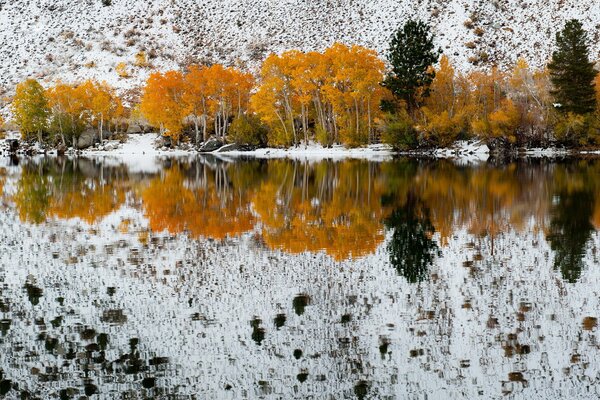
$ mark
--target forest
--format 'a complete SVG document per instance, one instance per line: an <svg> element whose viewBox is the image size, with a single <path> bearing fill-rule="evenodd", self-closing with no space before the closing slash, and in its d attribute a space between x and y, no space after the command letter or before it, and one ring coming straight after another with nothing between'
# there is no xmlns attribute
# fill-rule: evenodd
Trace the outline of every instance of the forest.
<svg viewBox="0 0 600 400"><path fill-rule="evenodd" d="M268 56L256 72L223 65L187 65L180 70L154 71L132 99L125 101L106 83L91 81L68 83L59 82L46 88L33 78L18 84L10 107L13 121L19 128L24 140L41 142L48 146L75 146L78 137L87 129L96 129L99 140L126 131L129 123L141 121L174 143L187 142L197 146L212 138L249 147L288 147L315 142L327 147L337 144L355 147L384 142L401 151L446 147L458 140L481 139L493 149L558 146L588 149L600 146L600 82L594 62L590 60L587 33L577 20L570 20L556 36L556 50L545 68L533 68L522 57L509 69L504 70L492 65L482 65L463 72L453 64L452 59L434 47L435 39L427 25L419 21L409 21L397 30L384 60L376 51L361 46L336 43L322 51L305 52L294 50Z"/></svg>

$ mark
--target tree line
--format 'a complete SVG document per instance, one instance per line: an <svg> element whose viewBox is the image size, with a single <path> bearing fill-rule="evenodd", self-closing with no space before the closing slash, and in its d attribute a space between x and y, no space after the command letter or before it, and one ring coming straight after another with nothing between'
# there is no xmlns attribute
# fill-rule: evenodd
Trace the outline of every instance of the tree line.
<svg viewBox="0 0 600 400"><path fill-rule="evenodd" d="M19 126L24 139L66 145L73 142L85 128L96 127L101 141L104 130L112 130L127 117L140 116L163 135L177 142L184 140L199 144L213 136L224 141L250 145L287 147L315 141L325 146L341 144L351 147L384 142L399 150L442 147L461 139L480 138L493 147L528 147L555 144L571 146L592 147L600 145L600 113L597 106L600 93L598 73L590 60L587 34L578 20L570 20L556 36L556 48L549 63L542 69L531 68L525 59L518 59L511 70L501 70L494 66L463 73L456 70L451 60L435 47L435 39L426 23L410 20L395 33L384 61L374 50L360 46L337 43L322 51L303 52L294 50L269 55L264 61L257 76L236 67L192 65L181 71L152 72L142 90L139 101L127 108L109 85L92 81L75 84L59 83L45 90L37 80L29 79L18 85L11 108L15 123Z"/></svg>

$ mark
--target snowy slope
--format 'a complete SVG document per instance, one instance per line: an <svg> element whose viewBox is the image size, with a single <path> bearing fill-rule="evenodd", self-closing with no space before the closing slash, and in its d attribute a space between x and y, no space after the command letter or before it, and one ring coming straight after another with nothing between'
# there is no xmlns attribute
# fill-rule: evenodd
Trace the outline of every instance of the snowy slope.
<svg viewBox="0 0 600 400"><path fill-rule="evenodd" d="M151 64L158 68L173 68L189 62L221 62L255 67L266 54L292 48L321 49L336 41L366 45L383 52L393 31L409 17L418 18L431 22L443 51L452 57L462 69L470 68L473 60L484 58L506 67L519 56L525 56L535 65L542 65L548 58L553 45L554 31L570 18L580 18L591 32L594 58L599 55L600 3L594 0L284 0L112 0L111 6L104 6L102 0L0 0L0 84L10 91L16 83L29 75L45 80L75 80L90 77L105 80L121 88L128 88L140 83L148 75L148 69L133 66L135 54L145 50ZM127 62L132 78L119 78L114 67L120 62Z"/></svg>

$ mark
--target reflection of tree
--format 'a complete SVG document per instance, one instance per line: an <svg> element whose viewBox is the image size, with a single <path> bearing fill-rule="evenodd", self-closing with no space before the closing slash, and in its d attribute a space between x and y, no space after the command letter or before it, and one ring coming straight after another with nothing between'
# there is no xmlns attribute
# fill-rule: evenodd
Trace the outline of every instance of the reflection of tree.
<svg viewBox="0 0 600 400"><path fill-rule="evenodd" d="M390 253L390 261L400 275L404 276L410 283L416 283L426 279L428 268L433 262L438 246L432 238L434 227L429 218L429 210L423 206L415 194L410 192L405 205L394 210L385 222L387 227L394 230L388 249Z"/></svg>
<svg viewBox="0 0 600 400"><path fill-rule="evenodd" d="M550 225L550 231L547 238L555 254L554 267L560 270L564 280L572 283L578 280L581 275L586 244L589 239L594 228L590 220L594 210L594 196L591 190L581 189L562 193L552 210Z"/></svg>
<svg viewBox="0 0 600 400"><path fill-rule="evenodd" d="M372 163L349 160L341 163L335 163L327 161L315 164L297 162L277 161L269 165L269 173L254 197L254 206L263 223L263 238L267 246L294 253L323 250L333 257L339 260L371 254L383 239L383 231L381 222L384 211L379 201L386 182L376 173L378 166Z"/></svg>
<svg viewBox="0 0 600 400"><path fill-rule="evenodd" d="M232 186L227 170L224 165L218 165L214 171L203 165L201 173L191 184L186 179L180 166L175 166L166 171L163 177L158 177L152 180L149 185L142 193L145 213L149 220L152 230L157 231L167 230L172 233L189 232L193 237L203 236L218 239L222 239L228 236L235 236L252 229L254 221L246 191L241 188Z"/></svg>
<svg viewBox="0 0 600 400"><path fill-rule="evenodd" d="M79 218L89 223L93 223L117 209L124 201L124 193L121 182L110 175L102 165L96 165L86 160L65 160L55 161L45 160L37 164L28 164L24 165L21 176L17 184L17 191L14 198L21 220L34 223L41 223L48 217L55 217L63 219Z"/></svg>
<svg viewBox="0 0 600 400"><path fill-rule="evenodd" d="M31 171L24 169L17 185L17 191L14 200L19 210L19 216L21 220L34 223L42 223L46 218L51 196L50 192L49 183L46 175L41 171Z"/></svg>

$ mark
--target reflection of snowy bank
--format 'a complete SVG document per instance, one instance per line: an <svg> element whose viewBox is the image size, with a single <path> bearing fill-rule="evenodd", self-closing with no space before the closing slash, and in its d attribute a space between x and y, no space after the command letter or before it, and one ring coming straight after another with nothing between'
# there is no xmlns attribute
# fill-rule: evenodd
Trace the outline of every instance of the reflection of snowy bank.
<svg viewBox="0 0 600 400"><path fill-rule="evenodd" d="M84 326L111 335L107 358L114 360L128 349L129 338L139 338L142 357L169 357L169 369L158 375L158 385L167 386L175 393L212 398L255 398L268 395L278 398L353 398L358 382L367 382L369 398L475 398L499 398L504 390L534 398L583 397L590 394L585 387L594 387L599 368L590 362L596 350L593 332L582 330L581 320L598 312L598 270L593 268L598 236L590 243L583 280L573 285L562 283L558 272L553 270L551 252L542 234L507 234L473 244L473 237L464 230L457 231L429 273L429 281L410 286L390 265L384 243L372 256L336 263L322 252L293 255L263 249L250 235L225 241L193 240L185 235L156 234L140 242L136 230L144 218L135 218L130 210L123 210L132 223L130 235L116 228L120 211L93 229L75 221L36 226L20 226L12 213L4 213L0 222L0 249L11 243L20 249L15 256L0 252L3 297L10 298L12 325L0 345L3 356L0 365L10 379L47 398L54 389L30 374L33 369L51 368L65 361L44 349L44 342L36 340L41 330L53 338L77 340ZM97 379L98 370L91 370L90 374L105 399L117 397L113 391L136 386L132 378L118 384ZM38 305L32 305L22 287L27 281L44 290ZM64 373L61 384L77 386L80 381L76 374ZM61 327L32 323L65 315ZM119 310L120 320L106 322L107 310ZM307 295L306 307L293 301L300 292ZM278 327L273 319L284 314L283 326ZM307 373L307 382L301 383L300 374ZM571 368L570 377L563 374L564 368ZM250 320L258 321L254 330Z"/></svg>

